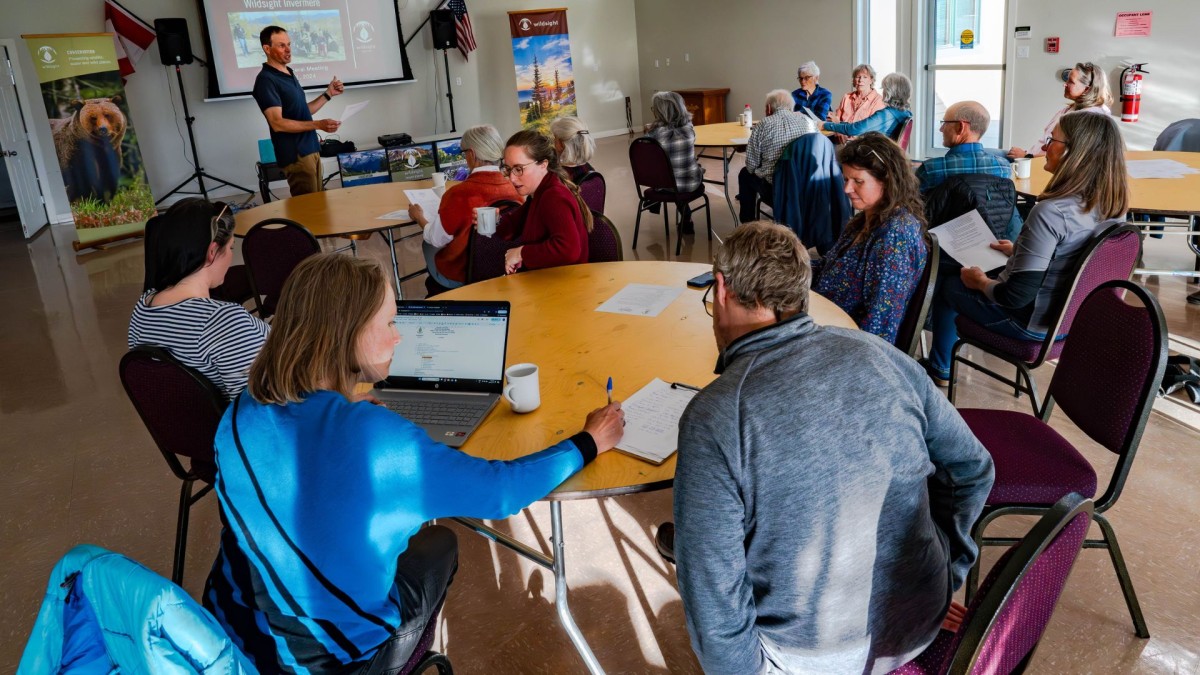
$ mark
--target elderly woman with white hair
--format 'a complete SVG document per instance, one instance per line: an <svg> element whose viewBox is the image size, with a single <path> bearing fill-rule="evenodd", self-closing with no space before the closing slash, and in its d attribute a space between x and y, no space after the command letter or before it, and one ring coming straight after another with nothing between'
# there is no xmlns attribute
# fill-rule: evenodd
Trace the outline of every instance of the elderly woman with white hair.
<svg viewBox="0 0 1200 675"><path fill-rule="evenodd" d="M800 87L792 91L795 112L800 112L804 109L811 111L818 120L825 120L830 113L832 102L832 93L819 85L820 69L814 61L808 61L800 66L797 71L797 77Z"/></svg>
<svg viewBox="0 0 1200 675"><path fill-rule="evenodd" d="M1046 126L1042 134L1028 150L1015 146L1008 151L1007 156L1012 159L1041 156L1046 154L1044 149L1063 115L1077 111L1106 115L1112 115L1109 106L1113 100L1108 87L1107 76L1101 68L1090 62L1078 63L1070 72L1064 86L1063 97L1071 102L1067 106L1057 111Z"/></svg>
<svg viewBox="0 0 1200 675"><path fill-rule="evenodd" d="M574 183L578 184L583 177L594 170L590 163L595 150L595 143L587 126L578 117L566 116L555 119L550 126L550 131L553 137L554 148L558 154L560 165Z"/></svg>
<svg viewBox="0 0 1200 675"><path fill-rule="evenodd" d="M424 227L423 249L430 279L444 289L456 288L466 283L467 247L472 226L474 209L501 200L522 201L515 188L500 171L499 165L503 157L505 144L497 129L489 124L468 128L462 135L461 146L470 173L464 181L447 189L442 198L439 211L429 219L418 204L409 206L409 215Z"/></svg>
<svg viewBox="0 0 1200 675"><path fill-rule="evenodd" d="M899 126L912 117L910 109L910 100L912 92L912 84L908 77L900 73L891 73L883 79L883 99L886 107L857 122L824 122L821 129L852 137L874 131L893 137Z"/></svg>
<svg viewBox="0 0 1200 675"><path fill-rule="evenodd" d="M661 91L653 95L651 107L654 120L645 136L655 139L666 151L670 161L678 190L685 193L694 191L702 186L704 170L697 160L695 152L695 132L691 117L681 96L677 92ZM680 209L681 218L680 229L686 233L694 230L687 209ZM652 212L657 213L656 207Z"/></svg>

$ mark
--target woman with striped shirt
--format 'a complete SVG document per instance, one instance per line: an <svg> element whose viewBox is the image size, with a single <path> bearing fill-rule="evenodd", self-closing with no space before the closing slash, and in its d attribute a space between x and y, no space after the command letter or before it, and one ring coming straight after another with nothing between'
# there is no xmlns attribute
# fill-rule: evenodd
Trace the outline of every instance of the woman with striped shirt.
<svg viewBox="0 0 1200 675"><path fill-rule="evenodd" d="M233 257L233 218L227 205L190 197L172 205L166 212L151 219L146 226L144 291L134 308L128 333L128 346L152 345L164 348L185 365L196 370L213 383L229 400L245 389L250 366L265 341L269 328L264 322L250 315L242 305L214 300L209 295L210 290L222 284Z"/></svg>

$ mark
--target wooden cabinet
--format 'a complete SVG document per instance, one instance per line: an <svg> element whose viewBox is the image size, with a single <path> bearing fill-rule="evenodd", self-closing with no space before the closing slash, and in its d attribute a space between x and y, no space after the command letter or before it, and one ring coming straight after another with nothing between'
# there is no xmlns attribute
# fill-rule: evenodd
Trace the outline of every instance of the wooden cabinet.
<svg viewBox="0 0 1200 675"><path fill-rule="evenodd" d="M675 90L683 98L688 112L692 114L693 125L701 125L726 122L726 97L730 90L726 88L696 88Z"/></svg>

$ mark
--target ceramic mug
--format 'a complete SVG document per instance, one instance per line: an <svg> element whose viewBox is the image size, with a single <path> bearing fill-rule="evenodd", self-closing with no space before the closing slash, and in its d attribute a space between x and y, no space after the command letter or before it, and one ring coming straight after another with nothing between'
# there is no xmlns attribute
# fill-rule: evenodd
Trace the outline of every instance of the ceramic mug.
<svg viewBox="0 0 1200 675"><path fill-rule="evenodd" d="M532 412L540 406L540 392L537 365L530 363L523 363L510 366L505 372L507 383L503 390L503 396L511 406L514 412L522 413Z"/></svg>

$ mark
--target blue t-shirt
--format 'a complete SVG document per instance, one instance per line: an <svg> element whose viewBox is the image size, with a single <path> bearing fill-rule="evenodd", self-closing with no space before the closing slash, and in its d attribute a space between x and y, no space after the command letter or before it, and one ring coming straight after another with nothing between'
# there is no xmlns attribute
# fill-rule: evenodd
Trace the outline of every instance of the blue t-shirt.
<svg viewBox="0 0 1200 675"><path fill-rule="evenodd" d="M304 91L291 68L287 68L286 74L265 63L257 77L253 91L253 96L262 111L272 107L282 107L282 118L297 121L309 121L313 120ZM300 133L278 132L271 130L270 135L274 148L277 162L281 167L288 166L307 154L319 153L319 141L315 130Z"/></svg>

